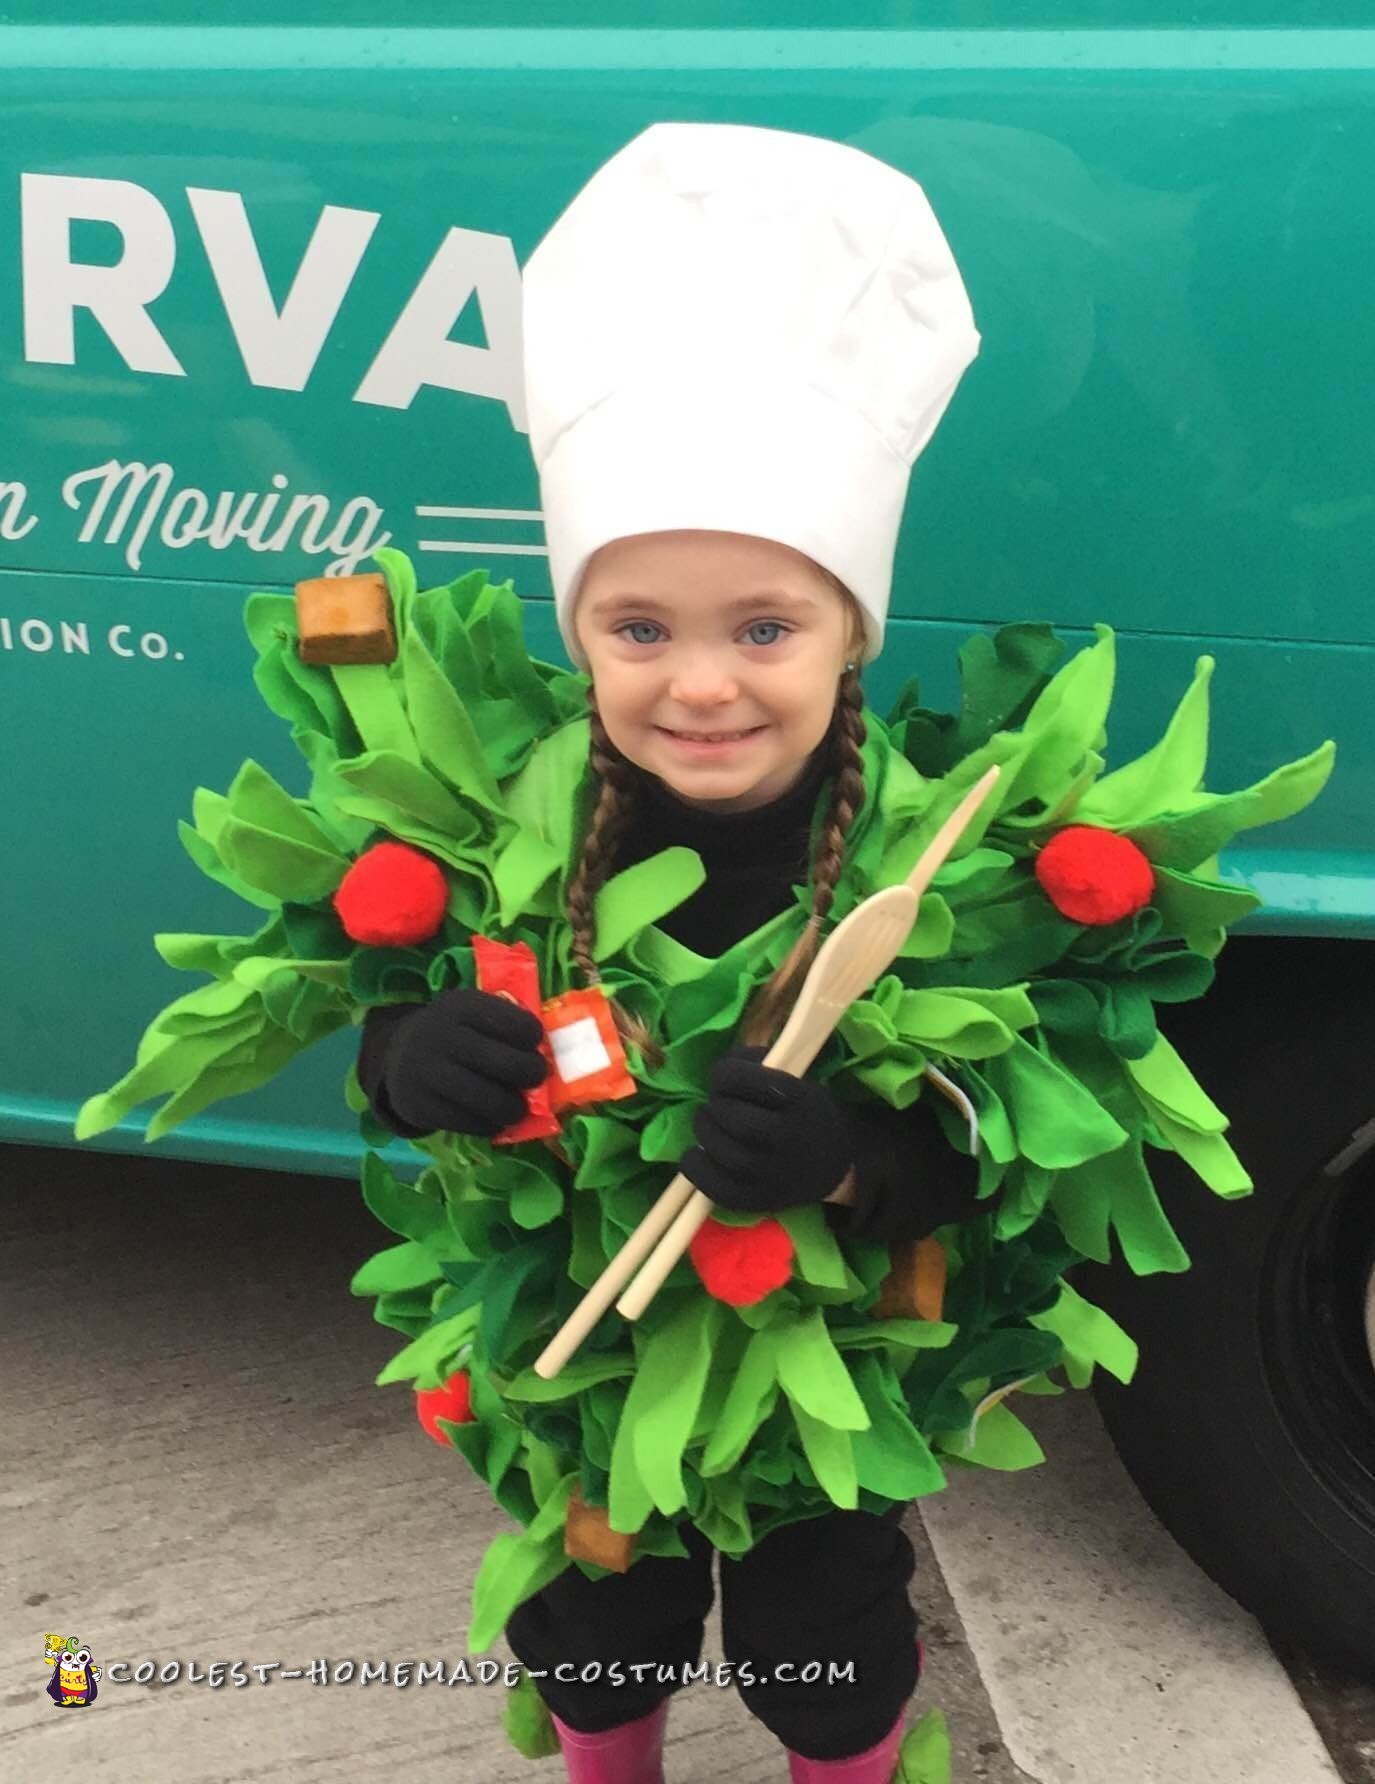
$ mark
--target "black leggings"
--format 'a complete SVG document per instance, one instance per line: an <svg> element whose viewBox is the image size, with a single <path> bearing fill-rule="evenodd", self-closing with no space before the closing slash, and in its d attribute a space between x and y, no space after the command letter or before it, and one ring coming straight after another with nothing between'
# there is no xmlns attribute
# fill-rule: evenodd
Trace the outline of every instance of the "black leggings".
<svg viewBox="0 0 1375 1784"><path fill-rule="evenodd" d="M774 1529L741 1558L720 1556L723 1647L739 1697L785 1747L814 1760L839 1759L863 1752L886 1735L917 1686L917 1615L907 1595L916 1559L897 1505L883 1515L841 1510ZM626 1571L589 1579L575 1563L516 1610L505 1628L511 1651L529 1671L546 1705L576 1730L593 1733L642 1717L683 1684L681 1668L700 1664L705 1619L713 1603L712 1544L686 1519L678 1526L689 1558L642 1556ZM557 1665L575 1673L592 1661L625 1668L623 1683L553 1676ZM797 1676L811 1660L823 1663L815 1682L773 1681L770 1676L778 1662L792 1662ZM649 1661L676 1669L673 1682L647 1674L638 1681L628 1667ZM828 1663L852 1663L850 1675L827 1682Z"/></svg>

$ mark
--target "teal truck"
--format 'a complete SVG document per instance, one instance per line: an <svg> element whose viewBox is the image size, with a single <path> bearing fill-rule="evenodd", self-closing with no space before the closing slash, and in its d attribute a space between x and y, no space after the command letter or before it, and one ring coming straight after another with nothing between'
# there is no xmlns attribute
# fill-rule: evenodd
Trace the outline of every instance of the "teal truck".
<svg viewBox="0 0 1375 1784"><path fill-rule="evenodd" d="M1215 660L1209 789L1240 789L1332 737L1338 764L1320 799L1283 825L1244 832L1219 869L1264 900L1227 943L1207 996L1169 1011L1166 1030L1223 1109L1256 1191L1224 1204L1164 1152L1152 1167L1193 1268L1139 1280L1119 1261L1084 1265L1086 1295L1112 1310L1142 1347L1135 1381L1096 1389L1114 1440L1145 1497L1192 1556L1272 1630L1375 1678L1375 610L1371 603L1375 465L1370 269L1375 262L1375 40L1354 0L1250 0L1245 30L1214 0L1129 8L1120 0L883 0L687 1L662 31L621 0L580 7L575 29L549 4L414 0L401 27L371 0L243 0L233 25L204 26L180 0L0 0L0 674L6 821L0 1037L0 1133L8 1142L71 1147L77 1108L125 1068L133 1036L185 986L150 946L153 932L234 930L243 908L188 861L177 834L195 788L225 788L247 756L296 789L303 765L252 683L244 596L371 569L378 548L405 550L429 587L481 567L516 586L534 655L566 663L552 616L521 384L520 266L594 168L650 123L667 117L756 123L840 138L908 172L926 188L962 268L984 345L914 479L896 565L887 648L865 679L876 712L914 675L929 707L953 704L961 643L1012 620L1046 621L1075 649L1101 620L1117 631L1119 676L1109 746L1119 761L1149 747L1204 654ZM335 1032L270 1083L185 1121L160 1146L178 1158L354 1177L361 1140L339 1090L359 1037ZM144 1120L132 1116L100 1137L107 1151L141 1156Z"/></svg>

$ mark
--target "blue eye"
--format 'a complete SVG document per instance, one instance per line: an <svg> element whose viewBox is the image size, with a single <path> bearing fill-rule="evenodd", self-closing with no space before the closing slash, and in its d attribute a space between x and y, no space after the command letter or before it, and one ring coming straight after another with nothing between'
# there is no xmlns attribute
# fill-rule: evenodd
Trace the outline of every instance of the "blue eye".
<svg viewBox="0 0 1375 1784"><path fill-rule="evenodd" d="M777 642L779 637L786 635L792 629L777 621L755 621L746 628L746 640L758 646L768 646ZM652 633L661 633L662 629L654 622L645 620L626 622L615 628L616 634L624 637L632 644L649 645L659 641L656 637L633 636L638 629L647 629ZM771 632L775 635L762 639L751 636L761 629Z"/></svg>

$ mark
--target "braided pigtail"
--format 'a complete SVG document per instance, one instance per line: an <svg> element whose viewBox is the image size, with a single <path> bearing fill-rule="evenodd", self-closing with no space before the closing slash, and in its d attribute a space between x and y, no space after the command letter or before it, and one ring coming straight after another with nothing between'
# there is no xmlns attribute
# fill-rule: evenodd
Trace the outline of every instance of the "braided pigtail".
<svg viewBox="0 0 1375 1784"><path fill-rule="evenodd" d="M607 879L617 845L634 813L634 786L628 763L609 738L595 703L595 693L589 684L587 694L590 716L589 762L597 778L596 799L577 866L566 891L566 913L572 930L570 952L588 987L601 984L601 975L591 955L595 934L594 897ZM623 1007L614 997L608 997L609 1010L624 1045L634 1045L651 1068L662 1065L664 1054L643 1020Z"/></svg>
<svg viewBox="0 0 1375 1784"><path fill-rule="evenodd" d="M799 939L748 1005L740 1023L739 1040L744 1045L772 1045L786 1020L821 944L821 926L829 911L843 864L846 835L865 798L861 749L867 733L862 714L863 698L858 669L848 667L841 677L831 732L834 783L827 815L819 833L811 870L813 896L811 912Z"/></svg>

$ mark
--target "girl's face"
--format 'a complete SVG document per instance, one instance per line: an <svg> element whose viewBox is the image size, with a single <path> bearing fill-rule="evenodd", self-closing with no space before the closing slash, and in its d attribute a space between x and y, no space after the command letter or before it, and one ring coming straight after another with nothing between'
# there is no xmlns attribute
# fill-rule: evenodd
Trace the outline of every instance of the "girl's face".
<svg viewBox="0 0 1375 1784"><path fill-rule="evenodd" d="M811 558L791 548L753 535L683 529L612 540L593 554L584 572L573 612L577 636L586 654L600 714L610 739L627 759L659 778L686 803L718 811L749 810L774 800L793 785L830 726L844 663L859 660L864 640L858 616Z"/></svg>

